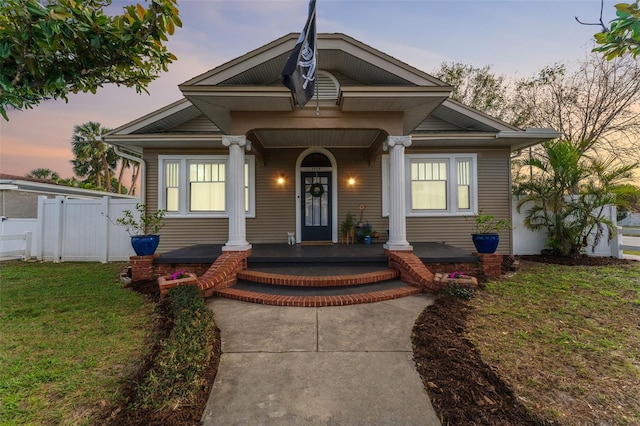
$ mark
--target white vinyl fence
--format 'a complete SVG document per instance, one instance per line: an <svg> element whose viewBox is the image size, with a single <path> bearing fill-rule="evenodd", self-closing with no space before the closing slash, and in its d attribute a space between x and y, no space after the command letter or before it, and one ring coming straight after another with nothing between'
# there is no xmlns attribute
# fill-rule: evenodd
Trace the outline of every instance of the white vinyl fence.
<svg viewBox="0 0 640 426"><path fill-rule="evenodd" d="M51 199L41 196L38 201L38 219L19 219L3 218L0 228L0 259L36 257L40 260L59 262L70 261L127 261L134 253L130 243L130 237L124 227L115 224L116 219L123 216L123 210L130 210L137 215L135 208L138 199L113 199L107 196L100 199L71 199L64 197L58 197ZM539 254L545 247L546 236L544 231L531 231L524 226L525 206L519 214L516 209L517 200L513 200L513 246L515 255ZM591 256L616 257L623 258L622 248L633 251L634 247L622 246L623 235L628 233L624 229L609 242L605 234L594 252L589 248L586 253ZM616 206L607 206L604 211L608 218L616 219ZM29 234L31 238L31 247L29 247Z"/></svg>
<svg viewBox="0 0 640 426"><path fill-rule="evenodd" d="M123 217L123 210L130 210L136 214L135 206L138 199L113 199L107 196L100 199L71 199L64 197L58 197L51 199L41 196L38 201L38 212L37 227L34 237L34 248L36 257L41 260L57 262L72 261L96 261L100 262L119 261L127 261L134 253L131 247L130 238L124 227L115 224L117 218Z"/></svg>
<svg viewBox="0 0 640 426"><path fill-rule="evenodd" d="M516 208L518 200L514 199L512 204L513 242L514 255L535 255L540 254L542 249L546 248L546 231L533 231L525 227L524 222L524 218L526 215L527 205L522 206L520 214ZM597 257L612 257L623 258L622 245L622 237L619 231L609 242L609 232L605 230L599 243L593 251L590 246L586 250L586 255ZM617 217L617 210L614 205L604 206L603 213L604 216L616 223ZM591 236L590 241L594 241Z"/></svg>
<svg viewBox="0 0 640 426"><path fill-rule="evenodd" d="M622 243L621 250L640 251L640 229L626 228L618 227L620 233L622 237Z"/></svg>
<svg viewBox="0 0 640 426"><path fill-rule="evenodd" d="M27 260L36 255L33 245L33 240L37 224L37 219L22 219L2 218L0 225L0 260L19 259Z"/></svg>

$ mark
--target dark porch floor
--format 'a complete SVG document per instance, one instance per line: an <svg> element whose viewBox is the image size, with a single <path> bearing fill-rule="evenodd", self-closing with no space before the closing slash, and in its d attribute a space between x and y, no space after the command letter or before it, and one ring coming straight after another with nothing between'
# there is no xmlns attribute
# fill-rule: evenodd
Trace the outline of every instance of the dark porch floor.
<svg viewBox="0 0 640 426"><path fill-rule="evenodd" d="M305 245L299 244L293 245L275 244L253 244L252 252L248 260L249 264L286 263L361 263L384 263L388 261L384 253L383 244L373 244L369 245L359 244ZM422 243L410 243L413 247L413 253L421 259L425 264L434 263L466 263L477 262L478 258L467 250L435 242L426 242ZM199 244L164 253L153 261L157 264L212 264L221 253L222 244Z"/></svg>

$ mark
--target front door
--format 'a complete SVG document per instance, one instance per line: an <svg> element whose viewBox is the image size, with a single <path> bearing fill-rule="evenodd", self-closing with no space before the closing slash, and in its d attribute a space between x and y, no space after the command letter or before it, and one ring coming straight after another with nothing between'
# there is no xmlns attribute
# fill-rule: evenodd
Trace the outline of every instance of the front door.
<svg viewBox="0 0 640 426"><path fill-rule="evenodd" d="M332 231L331 227L332 221L331 214L332 210L331 199L331 172L301 172L302 194L301 225L301 241L332 241Z"/></svg>

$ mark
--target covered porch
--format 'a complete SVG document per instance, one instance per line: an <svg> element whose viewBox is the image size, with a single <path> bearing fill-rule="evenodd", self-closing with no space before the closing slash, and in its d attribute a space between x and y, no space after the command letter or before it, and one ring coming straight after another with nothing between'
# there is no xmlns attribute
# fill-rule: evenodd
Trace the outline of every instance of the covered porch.
<svg viewBox="0 0 640 426"><path fill-rule="evenodd" d="M249 268L253 265L264 264L285 264L306 263L325 264L329 269L331 265L360 264L364 263L387 264L388 258L384 251L383 245L378 243L367 244L297 244L293 245L272 243L252 244L251 253L247 259ZM478 256L465 249L435 242L412 243L413 253L424 263L430 266L434 264L448 264L453 265L479 262ZM223 244L198 244L167 252L154 259L154 265L172 265L205 264L208 268L222 253Z"/></svg>
<svg viewBox="0 0 640 426"><path fill-rule="evenodd" d="M369 244L254 244L251 249L242 251L229 251L221 244L199 244L168 252L161 255L132 257L133 281L165 277L179 270L197 275L196 284L204 297L219 296L257 303L290 306L314 307L376 302L428 291L437 291L448 282L447 273L454 271L477 277L501 275L502 254L479 254L441 243L416 243L412 251L393 251L379 243ZM161 296L176 285L187 285L179 280L171 282L163 278L159 281Z"/></svg>

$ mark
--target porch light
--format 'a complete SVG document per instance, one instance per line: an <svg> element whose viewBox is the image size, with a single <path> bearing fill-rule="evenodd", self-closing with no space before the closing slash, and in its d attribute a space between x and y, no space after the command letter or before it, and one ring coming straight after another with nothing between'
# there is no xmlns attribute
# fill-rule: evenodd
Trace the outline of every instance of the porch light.
<svg viewBox="0 0 640 426"><path fill-rule="evenodd" d="M356 183L356 179L353 177L348 177L348 178L347 182L349 186L354 186Z"/></svg>
<svg viewBox="0 0 640 426"><path fill-rule="evenodd" d="M281 186L283 186L285 183L285 178L282 176L278 176L277 180L277 184Z"/></svg>

